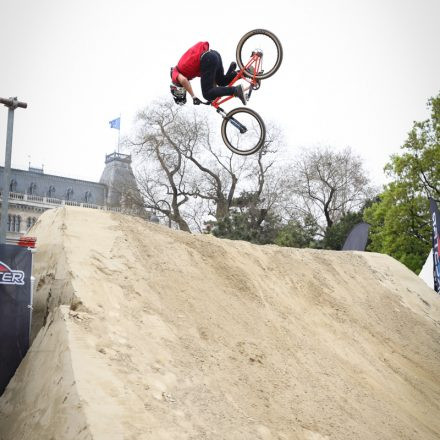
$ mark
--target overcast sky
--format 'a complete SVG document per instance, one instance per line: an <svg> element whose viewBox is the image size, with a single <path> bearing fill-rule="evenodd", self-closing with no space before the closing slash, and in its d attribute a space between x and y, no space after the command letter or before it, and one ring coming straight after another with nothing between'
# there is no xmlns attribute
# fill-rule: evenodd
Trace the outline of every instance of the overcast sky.
<svg viewBox="0 0 440 440"><path fill-rule="evenodd" d="M363 159L374 183L383 183L382 169L391 154L398 152L415 120L428 118L426 100L440 92L440 0L327 0L227 2L222 10L218 2L199 1L91 0L0 0L0 97L16 96L29 104L27 110L16 110L12 164L14 168L27 169L29 161L47 173L98 181L103 170L105 154L116 150L118 131L109 128L108 121L122 115L121 135L129 135L136 112L155 99L169 93L169 68L177 62L183 52L197 41L207 41L220 52L226 66L234 58L236 44L243 34L254 28L265 28L274 32L281 40L284 50L283 64L275 76L265 80L249 105L258 111L265 120L278 122L284 130L289 157L294 157L300 149L317 145L328 145L336 149L351 146ZM0 106L0 163L4 164L7 110ZM199 79L193 81L196 93L200 96Z"/></svg>

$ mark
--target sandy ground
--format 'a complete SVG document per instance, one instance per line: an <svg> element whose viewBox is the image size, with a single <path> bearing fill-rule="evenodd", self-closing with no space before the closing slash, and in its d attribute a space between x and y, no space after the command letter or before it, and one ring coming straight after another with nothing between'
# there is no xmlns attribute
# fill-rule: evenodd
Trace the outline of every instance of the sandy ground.
<svg viewBox="0 0 440 440"><path fill-rule="evenodd" d="M426 284L394 259L376 254L304 250L255 245L187 234L126 216L78 208L49 210L40 218L33 232L39 239L34 270L38 283L33 330L35 342L0 400L0 440L64 440L213 439L217 440L430 439L440 439L440 299Z"/></svg>

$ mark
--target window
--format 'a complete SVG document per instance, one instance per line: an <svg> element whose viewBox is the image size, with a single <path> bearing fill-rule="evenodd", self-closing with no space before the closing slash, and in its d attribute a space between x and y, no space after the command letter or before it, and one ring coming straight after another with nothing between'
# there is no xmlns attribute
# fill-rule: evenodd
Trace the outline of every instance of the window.
<svg viewBox="0 0 440 440"><path fill-rule="evenodd" d="M66 193L66 200L72 200L73 196L74 193L72 188L69 188Z"/></svg>
<svg viewBox="0 0 440 440"><path fill-rule="evenodd" d="M17 183L15 179L12 179L10 183L10 189L9 187L10 192L16 192L17 187Z"/></svg>
<svg viewBox="0 0 440 440"><path fill-rule="evenodd" d="M20 232L21 221L21 217L18 215L8 215L8 231L11 232Z"/></svg>
<svg viewBox="0 0 440 440"><path fill-rule="evenodd" d="M54 197L55 193L55 187L51 185L50 187L49 185L49 188L47 192L47 197Z"/></svg>
<svg viewBox="0 0 440 440"><path fill-rule="evenodd" d="M31 195L35 195L36 193L37 185L33 182L32 182L29 187L28 194Z"/></svg>
<svg viewBox="0 0 440 440"><path fill-rule="evenodd" d="M85 201L86 203L90 203L92 198L92 195L90 191L86 191L85 196Z"/></svg>
<svg viewBox="0 0 440 440"><path fill-rule="evenodd" d="M28 217L27 220L27 229L30 229L36 222L36 218L34 217Z"/></svg>

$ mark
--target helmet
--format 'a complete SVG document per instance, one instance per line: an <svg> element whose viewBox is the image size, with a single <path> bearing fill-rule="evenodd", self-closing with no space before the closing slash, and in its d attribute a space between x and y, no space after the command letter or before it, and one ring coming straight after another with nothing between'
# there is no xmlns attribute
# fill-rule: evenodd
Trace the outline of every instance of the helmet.
<svg viewBox="0 0 440 440"><path fill-rule="evenodd" d="M180 105L184 105L186 102L186 89L183 87L172 83L170 86L170 90L174 100L176 104Z"/></svg>

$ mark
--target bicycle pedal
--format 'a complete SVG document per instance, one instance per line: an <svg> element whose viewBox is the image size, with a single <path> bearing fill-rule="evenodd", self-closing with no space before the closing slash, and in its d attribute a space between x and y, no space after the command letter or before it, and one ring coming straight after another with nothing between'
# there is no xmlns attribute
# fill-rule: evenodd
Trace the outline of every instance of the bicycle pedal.
<svg viewBox="0 0 440 440"><path fill-rule="evenodd" d="M257 80L255 84L252 84L251 88L254 90L258 90L260 88L261 82L260 80Z"/></svg>

